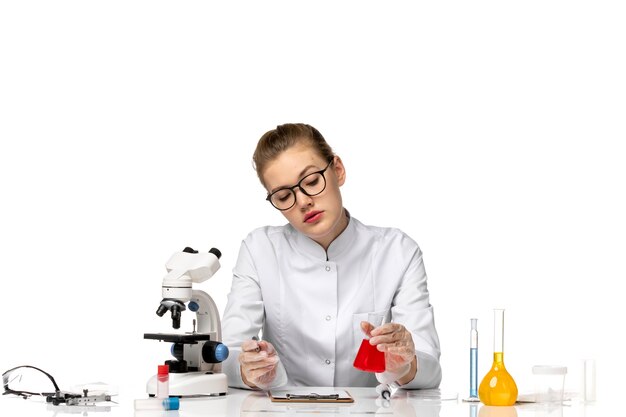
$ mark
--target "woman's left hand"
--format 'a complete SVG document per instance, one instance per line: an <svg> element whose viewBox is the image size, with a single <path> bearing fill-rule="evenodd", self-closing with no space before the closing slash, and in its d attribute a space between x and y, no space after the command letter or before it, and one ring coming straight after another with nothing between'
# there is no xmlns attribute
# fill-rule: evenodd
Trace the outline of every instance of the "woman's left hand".
<svg viewBox="0 0 626 417"><path fill-rule="evenodd" d="M379 351L385 352L386 364L386 371L393 373L405 373L411 369L410 365L416 357L416 353L414 344L411 333L401 324L397 323L387 323L379 327L375 328L368 322L361 322L362 331L371 336L370 344L376 346Z"/></svg>

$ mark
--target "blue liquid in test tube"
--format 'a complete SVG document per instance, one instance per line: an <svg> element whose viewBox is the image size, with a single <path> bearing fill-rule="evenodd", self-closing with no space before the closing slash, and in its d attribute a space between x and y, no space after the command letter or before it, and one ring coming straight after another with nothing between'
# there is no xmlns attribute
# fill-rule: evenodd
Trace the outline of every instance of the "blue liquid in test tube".
<svg viewBox="0 0 626 417"><path fill-rule="evenodd" d="M478 377L477 372L478 350L478 340L477 323L477 319L471 319L470 348L470 398L477 398L478 394L477 389L478 385L477 381Z"/></svg>
<svg viewBox="0 0 626 417"><path fill-rule="evenodd" d="M471 348L470 351L470 397L477 397L477 348Z"/></svg>

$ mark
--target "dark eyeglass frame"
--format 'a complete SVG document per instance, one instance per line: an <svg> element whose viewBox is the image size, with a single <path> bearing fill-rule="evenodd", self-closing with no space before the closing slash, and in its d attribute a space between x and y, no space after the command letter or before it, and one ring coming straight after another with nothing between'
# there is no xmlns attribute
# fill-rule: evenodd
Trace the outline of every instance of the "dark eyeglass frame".
<svg viewBox="0 0 626 417"><path fill-rule="evenodd" d="M61 392L54 378L48 373L36 367L27 365L23 365L12 368L2 374L3 379L4 391L3 395L10 394L21 396L26 399L31 396L36 395L46 396L46 397L55 395ZM11 373L20 368L29 368L34 369L42 373L49 378L54 387L55 391L53 392L43 392L19 391L9 388L10 381L10 377Z"/></svg>
<svg viewBox="0 0 626 417"><path fill-rule="evenodd" d="M280 188L269 194L265 199L271 203L273 207L281 211L285 211L291 209L295 205L297 201L297 197L295 191L296 188L299 188L302 193L310 197L312 197L321 194L325 190L327 183L324 173L330 166L334 162L334 158L329 161L329 162L325 168L321 170L309 173L300 179L296 185L289 187L284 187ZM309 177L313 175L318 175L320 173L324 181L324 187L318 192L314 194L310 194L303 188L301 184ZM293 204L286 208L280 208L275 205L272 201L272 196L277 193L284 190L288 190L292 193L293 197Z"/></svg>

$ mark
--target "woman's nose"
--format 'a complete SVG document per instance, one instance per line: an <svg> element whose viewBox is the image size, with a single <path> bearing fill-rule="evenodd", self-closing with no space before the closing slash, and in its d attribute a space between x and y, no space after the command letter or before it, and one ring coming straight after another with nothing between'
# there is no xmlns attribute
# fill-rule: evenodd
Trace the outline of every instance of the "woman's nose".
<svg viewBox="0 0 626 417"><path fill-rule="evenodd" d="M296 187L295 193L296 199L296 203L299 207L303 207L308 206L312 203L312 197L311 197L307 195L301 190L297 188Z"/></svg>

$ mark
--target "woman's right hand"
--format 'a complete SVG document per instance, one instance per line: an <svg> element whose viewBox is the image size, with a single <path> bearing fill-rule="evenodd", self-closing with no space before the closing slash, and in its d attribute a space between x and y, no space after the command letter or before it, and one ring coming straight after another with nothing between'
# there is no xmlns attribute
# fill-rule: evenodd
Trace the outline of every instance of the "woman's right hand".
<svg viewBox="0 0 626 417"><path fill-rule="evenodd" d="M242 351L239 356L239 360L243 382L250 387L266 390L270 387L272 382L276 377L276 370L279 359L275 349L272 344L266 341L247 340L243 342L241 349Z"/></svg>

